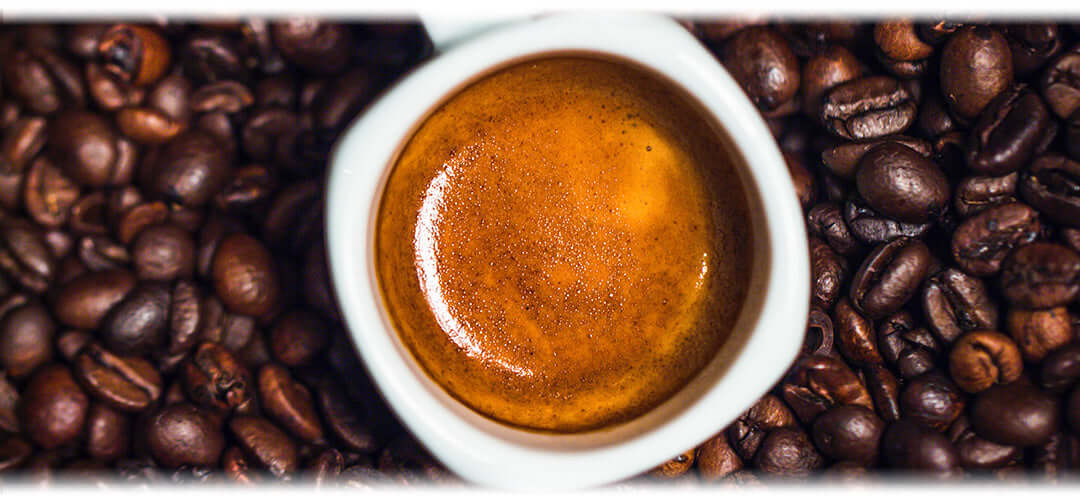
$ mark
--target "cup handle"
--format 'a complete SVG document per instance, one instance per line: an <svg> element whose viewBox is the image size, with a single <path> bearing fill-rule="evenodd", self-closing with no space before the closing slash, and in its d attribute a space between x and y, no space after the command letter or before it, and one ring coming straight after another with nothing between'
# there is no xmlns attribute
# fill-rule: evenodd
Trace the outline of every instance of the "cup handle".
<svg viewBox="0 0 1080 500"><path fill-rule="evenodd" d="M499 12L475 13L464 15L445 12L420 12L419 18L432 41L437 52L444 52L456 44L497 27L534 17L534 14L523 13L517 12L513 14Z"/></svg>

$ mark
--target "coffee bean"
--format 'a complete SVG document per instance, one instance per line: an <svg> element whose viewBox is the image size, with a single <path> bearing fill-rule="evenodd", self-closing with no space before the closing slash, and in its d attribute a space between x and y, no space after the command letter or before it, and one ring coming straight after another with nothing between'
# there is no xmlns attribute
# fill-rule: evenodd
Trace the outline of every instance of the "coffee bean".
<svg viewBox="0 0 1080 500"><path fill-rule="evenodd" d="M908 382L904 387L900 395L901 416L905 420L943 431L963 412L966 402L966 398L959 388L953 381L943 374L935 371L931 371L918 376Z"/></svg>
<svg viewBox="0 0 1080 500"><path fill-rule="evenodd" d="M875 332L872 323L856 311L846 297L840 299L835 308L834 313L836 320L836 344L840 352L846 360L853 364L863 366L883 363L883 359L878 351Z"/></svg>
<svg viewBox="0 0 1080 500"><path fill-rule="evenodd" d="M34 373L22 392L18 409L20 425L30 439L43 449L55 449L75 442L82 432L89 406L89 399L72 377L70 369L61 364L52 364L41 368Z"/></svg>
<svg viewBox="0 0 1080 500"><path fill-rule="evenodd" d="M1023 459L1023 449L1015 446L1002 445L982 438L975 434L966 416L960 416L950 427L947 434L956 448L960 466L967 468L988 470L1002 467L1019 462Z"/></svg>
<svg viewBox="0 0 1080 500"><path fill-rule="evenodd" d="M920 240L902 237L874 249L861 265L853 277L850 296L853 305L870 319L878 319L897 311L909 301L917 291L919 285L929 272L931 263L931 256L928 248Z"/></svg>
<svg viewBox="0 0 1080 500"><path fill-rule="evenodd" d="M225 475L231 480L237 483L247 485L254 484L257 479L257 474L253 466L240 448L233 446L228 448L223 452L221 460L221 465L224 470Z"/></svg>
<svg viewBox="0 0 1080 500"><path fill-rule="evenodd" d="M1080 293L1080 255L1065 246L1043 242L1036 242L1021 247L1012 252L1003 262L1001 276L1001 283L1003 294L1014 306L1029 309L1045 309L1064 305L1074 300Z"/></svg>
<svg viewBox="0 0 1080 500"><path fill-rule="evenodd" d="M1041 93L1052 111L1060 118L1068 118L1076 109L1080 109L1080 87L1077 83L1080 79L1080 45L1074 45L1051 62L1045 69L1039 83Z"/></svg>
<svg viewBox="0 0 1080 500"><path fill-rule="evenodd" d="M880 439L885 429L885 423L872 411L864 407L847 405L835 407L819 415L813 422L813 439L818 448L828 457L837 460L848 460L862 464L873 464L877 458Z"/></svg>
<svg viewBox="0 0 1080 500"><path fill-rule="evenodd" d="M168 286L153 282L143 282L131 290L124 299L112 307L101 323L101 336L106 345L115 352L122 355L147 355L163 344L167 336L168 320L171 299Z"/></svg>
<svg viewBox="0 0 1080 500"><path fill-rule="evenodd" d="M967 331L979 329L996 329L998 324L998 308L982 281L953 268L948 268L927 279L922 291L922 306L928 325L940 339L947 343L951 343Z"/></svg>
<svg viewBox="0 0 1080 500"><path fill-rule="evenodd" d="M52 344L56 328L56 324L45 307L38 302L30 302L7 311L0 319L0 366L10 377L18 379L25 377L31 373L38 367L50 361L53 356Z"/></svg>
<svg viewBox="0 0 1080 500"><path fill-rule="evenodd" d="M129 107L118 110L116 114L117 127L124 135L141 144L156 145L166 143L185 130L185 124L172 118L165 113L157 109L149 107Z"/></svg>
<svg viewBox="0 0 1080 500"><path fill-rule="evenodd" d="M754 465L763 473L781 476L794 477L805 477L815 470L823 468L825 464L825 460L815 448L805 433L799 429L791 428L780 428L772 431L766 436L754 457Z"/></svg>
<svg viewBox="0 0 1080 500"><path fill-rule="evenodd" d="M1038 363L1051 351L1065 345L1074 340L1075 336L1072 330L1072 317L1064 306L1050 309L1038 310L1011 309L1006 316L1006 326L1010 336L1016 341L1026 362Z"/></svg>
<svg viewBox="0 0 1080 500"><path fill-rule="evenodd" d="M349 62L350 52L353 40L347 25L308 18L294 18L272 23L270 31L273 38L274 45L285 60L308 71L319 74L333 74L341 72Z"/></svg>
<svg viewBox="0 0 1080 500"><path fill-rule="evenodd" d="M1058 154L1047 154L1036 159L1021 176L1019 187L1020 195L1029 203L1055 222L1069 226L1080 226L1080 162L1070 160Z"/></svg>
<svg viewBox="0 0 1080 500"><path fill-rule="evenodd" d="M922 101L916 125L916 129L926 136L932 138L936 138L957 130L959 124L956 122L948 111L945 104L942 99L938 94L934 93Z"/></svg>
<svg viewBox="0 0 1080 500"><path fill-rule="evenodd" d="M0 430L6 433L15 434L19 433L20 427L17 413L17 409L19 400L19 394L15 387L9 380L6 374L0 374Z"/></svg>
<svg viewBox="0 0 1080 500"><path fill-rule="evenodd" d="M655 467L646 473L649 477L664 479L674 479L685 475L694 465L696 457L696 449L691 449Z"/></svg>
<svg viewBox="0 0 1080 500"><path fill-rule="evenodd" d="M1071 388L1080 377L1080 344L1074 342L1053 350L1042 360L1039 380L1043 388L1057 393L1061 393Z"/></svg>
<svg viewBox="0 0 1080 500"><path fill-rule="evenodd" d="M85 111L70 111L57 116L52 122L49 129L49 151L56 164L62 168L71 179L85 186L100 187L108 185L112 182L118 154L116 145L117 139L116 134L111 125L100 115Z"/></svg>
<svg viewBox="0 0 1080 500"><path fill-rule="evenodd" d="M966 220L958 226L952 238L951 249L953 258L964 271L975 276L988 276L997 274L1004 259L1012 249L1031 242L1038 238L1042 228L1038 220L1038 213L1026 205L1018 203L1012 203L988 209L977 215Z"/></svg>
<svg viewBox="0 0 1080 500"><path fill-rule="evenodd" d="M199 330L203 318L202 293L196 285L190 281L178 280L172 289L169 316L167 352L174 355L185 353L196 345L198 339Z"/></svg>
<svg viewBox="0 0 1080 500"><path fill-rule="evenodd" d="M109 311L118 303L135 287L136 279L130 272L120 269L86 273L74 279L61 288L55 299L53 309L57 319L63 324L75 328L90 330L95 330Z"/></svg>
<svg viewBox="0 0 1080 500"><path fill-rule="evenodd" d="M1030 449L1030 457L1031 469L1038 477L1054 482L1060 477L1067 477L1080 463L1080 443L1075 435L1063 432L1055 433L1047 443Z"/></svg>
<svg viewBox="0 0 1080 500"><path fill-rule="evenodd" d="M149 181L148 187L150 191L168 200L192 207L198 207L206 204L226 183L229 177L231 159L229 154L218 139L203 131L194 130L183 133L165 145L157 157L156 167Z"/></svg>
<svg viewBox="0 0 1080 500"><path fill-rule="evenodd" d="M105 462L111 462L128 454L130 427L129 417L104 405L92 404L88 413L86 426L87 440L86 446L87 452L92 458Z"/></svg>
<svg viewBox="0 0 1080 500"><path fill-rule="evenodd" d="M118 356L95 343L91 343L82 349L73 361L75 377L90 394L118 410L128 412L141 412L157 402L162 394L163 381L160 375L150 363L143 358Z"/></svg>
<svg viewBox="0 0 1080 500"><path fill-rule="evenodd" d="M134 241L133 258L138 279L168 281L178 278L189 278L193 275L195 260L194 240L187 231L173 224L162 224L148 227L141 231Z"/></svg>
<svg viewBox="0 0 1080 500"><path fill-rule="evenodd" d="M737 33L724 47L722 62L750 99L760 110L767 112L774 111L795 97L800 84L799 62L786 40L775 31L766 26L748 28Z"/></svg>
<svg viewBox="0 0 1080 500"><path fill-rule="evenodd" d="M862 245L850 232L844 219L840 205L834 202L822 202L810 209L807 214L807 227L811 234L825 240L834 251L845 256L850 256L862 249Z"/></svg>
<svg viewBox="0 0 1080 500"><path fill-rule="evenodd" d="M269 313L277 306L280 292L276 265L272 257L263 245L257 239L245 234L233 234L223 239L214 253L211 272L216 292L226 306L231 310L241 314L259 316Z"/></svg>
<svg viewBox="0 0 1080 500"><path fill-rule="evenodd" d="M248 370L236 360L234 356L220 345L212 342L203 342L196 350L183 368L183 379L185 391L194 403L218 411L245 410L250 408L255 395L256 387Z"/></svg>
<svg viewBox="0 0 1080 500"><path fill-rule="evenodd" d="M111 27L101 35L97 49L106 70L127 82L141 86L154 83L165 74L171 63L171 50L168 42L159 32L146 26L126 24L118 24Z"/></svg>
<svg viewBox="0 0 1080 500"><path fill-rule="evenodd" d="M28 460L33 452L32 446L22 438L11 436L0 440L0 472L15 470Z"/></svg>
<svg viewBox="0 0 1080 500"><path fill-rule="evenodd" d="M291 378L287 369L279 365L267 364L258 371L258 393L265 412L294 435L305 442L320 442L324 436L319 418L314 408L310 392L302 385Z"/></svg>
<svg viewBox="0 0 1080 500"><path fill-rule="evenodd" d="M309 364L330 342L327 334L328 328L319 316L309 311L298 309L283 314L277 321L271 331L270 346L275 358L287 366L301 366Z"/></svg>
<svg viewBox="0 0 1080 500"><path fill-rule="evenodd" d="M834 329L832 320L827 313L816 305L812 305L809 314L804 342L801 352L805 355L814 355L831 356L834 352Z"/></svg>
<svg viewBox="0 0 1080 500"><path fill-rule="evenodd" d="M852 234L863 243L874 244L886 243L902 236L913 237L921 237L929 230L932 224L913 224L900 222L879 214L869 207L863 200L853 196L847 200L844 206L844 218Z"/></svg>
<svg viewBox="0 0 1080 500"><path fill-rule="evenodd" d="M974 430L981 437L1001 444L1019 446L1034 446L1046 443L1061 426L1061 405L1057 399L1027 382L1020 380L1006 385L996 385L976 395L972 404L971 419Z"/></svg>
<svg viewBox="0 0 1080 500"><path fill-rule="evenodd" d="M853 404L873 409L873 404L864 384L850 368L842 361L833 357L809 356L797 361L782 386L782 394L784 399L802 422L809 423L820 413L836 405Z"/></svg>
<svg viewBox="0 0 1080 500"><path fill-rule="evenodd" d="M793 413L781 399L771 394L767 394L760 399L727 428L727 438L730 445L744 461L751 461L765 435L770 431L777 428L794 426L797 422Z"/></svg>
<svg viewBox="0 0 1080 500"><path fill-rule="evenodd" d="M373 453L383 445L382 437L377 435L372 425L367 421L364 409L348 399L346 395L340 387L325 380L315 386L316 401L328 431L343 443L350 450L361 453Z"/></svg>
<svg viewBox="0 0 1080 500"><path fill-rule="evenodd" d="M902 132L914 122L917 110L917 103L910 91L897 80L886 76L868 76L843 83L834 87L826 93L820 117L827 130L840 138L861 141L873 139Z"/></svg>
<svg viewBox="0 0 1080 500"><path fill-rule="evenodd" d="M941 52L940 75L941 91L951 110L962 118L971 119L977 116L995 97L1006 89L1013 81L1013 66L1010 48L1004 37L995 29L985 26L969 26L960 29L948 39Z"/></svg>
<svg viewBox="0 0 1080 500"><path fill-rule="evenodd" d="M934 47L921 39L916 32L914 21L906 20L894 20L876 23L873 34L874 41L882 54L890 59L901 61L913 61L927 59L934 51Z"/></svg>
<svg viewBox="0 0 1080 500"><path fill-rule="evenodd" d="M698 447L697 454L697 469L701 478L705 481L715 481L723 478L743 468L743 461L730 445L725 433L720 432Z"/></svg>
<svg viewBox="0 0 1080 500"><path fill-rule="evenodd" d="M186 465L216 466L225 446L225 439L220 424L198 408L189 404L174 404L163 408L150 415L145 427L147 446L154 459L163 466L174 468Z"/></svg>
<svg viewBox="0 0 1080 500"><path fill-rule="evenodd" d="M5 89L27 109L36 114L47 115L55 113L66 106L79 107L84 104L85 94L76 67L57 52L47 47L33 47L26 50L18 50L6 57L2 69Z"/></svg>
<svg viewBox="0 0 1080 500"><path fill-rule="evenodd" d="M220 81L204 85L196 90L191 96L190 106L193 111L201 113L223 112L227 114L234 114L252 105L255 99L250 89L241 83L234 81Z"/></svg>
<svg viewBox="0 0 1080 500"><path fill-rule="evenodd" d="M932 161L925 158L913 149L898 143L887 142L868 151L858 163L855 179L860 196L876 211L901 222L914 223L925 223L937 219L947 206L949 198L948 182L938 166Z"/></svg>
<svg viewBox="0 0 1080 500"><path fill-rule="evenodd" d="M969 177L961 180L956 186L954 196L954 205L957 215L967 218L975 215L991 207L1017 202L1016 194L1019 174L1015 172L1001 177Z"/></svg>
<svg viewBox="0 0 1080 500"><path fill-rule="evenodd" d="M232 418L229 423L230 431L245 451L255 458L276 477L280 477L291 474L297 470L299 465L298 451L294 442L282 431L267 420L259 417L239 415Z"/></svg>
<svg viewBox="0 0 1080 500"><path fill-rule="evenodd" d="M886 421L894 421L900 419L899 393L900 389L900 383L892 373L882 365L873 365L863 369L862 374L878 415Z"/></svg>
<svg viewBox="0 0 1080 500"><path fill-rule="evenodd" d="M1027 77L1039 69L1048 61L1059 53L1064 48L1062 30L1056 23L1017 23L1004 25L1004 33L1009 41L1016 77Z"/></svg>
<svg viewBox="0 0 1080 500"><path fill-rule="evenodd" d="M105 218L105 210L106 198L104 193L100 191L95 191L81 197L71 206L70 211L69 230L78 235L104 235L108 233L107 222Z"/></svg>
<svg viewBox="0 0 1080 500"><path fill-rule="evenodd" d="M1015 86L1003 92L987 105L971 132L971 145L967 157L967 165L979 175L1000 176L1013 172L1028 164L1035 156L1042 153L1056 136L1058 125L1051 117L1039 96L1022 86Z"/></svg>
<svg viewBox="0 0 1080 500"><path fill-rule="evenodd" d="M252 214L261 213L270 202L270 197L277 189L277 180L272 170L262 165L250 165L234 170L233 176L214 199L215 206L224 211L240 214Z"/></svg>
<svg viewBox="0 0 1080 500"><path fill-rule="evenodd" d="M847 49L842 46L834 45L826 48L808 59L803 66L801 77L802 101L802 110L807 116L816 119L820 116L820 108L825 92L838 85L862 76L863 68L858 59Z"/></svg>
<svg viewBox="0 0 1080 500"><path fill-rule="evenodd" d="M25 117L17 120L4 130L0 145L0 170L6 173L21 173L30 162L43 148L47 139L46 129L47 123L45 119L38 117Z"/></svg>
<svg viewBox="0 0 1080 500"><path fill-rule="evenodd" d="M900 135L864 142L843 142L822 151L821 157L823 162L829 171L844 179L854 179L857 167L862 159L870 151L887 144L901 145L911 149L923 157L929 158L933 152L933 146L926 140Z"/></svg>
<svg viewBox="0 0 1080 500"><path fill-rule="evenodd" d="M56 268L55 259L51 253L40 229L25 219L8 217L2 217L0 221L0 273L27 289L36 293L43 293L51 282Z"/></svg>
<svg viewBox="0 0 1080 500"><path fill-rule="evenodd" d="M1023 364L1020 351L1010 338L1000 333L988 330L978 330L966 334L956 341L949 356L949 367L952 378L964 390L971 393L979 392L997 384L1008 384L1018 379L1023 371Z"/></svg>
<svg viewBox="0 0 1080 500"><path fill-rule="evenodd" d="M892 466L899 469L911 471L918 471L940 477L949 477L955 475L959 460L957 450L945 435L935 430L904 419L892 423L883 435L881 452L885 460Z"/></svg>

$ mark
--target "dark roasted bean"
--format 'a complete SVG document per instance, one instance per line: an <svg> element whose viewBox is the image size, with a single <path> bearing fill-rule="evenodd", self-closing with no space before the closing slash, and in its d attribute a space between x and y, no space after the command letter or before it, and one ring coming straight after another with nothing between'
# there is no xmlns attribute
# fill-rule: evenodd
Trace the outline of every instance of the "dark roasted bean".
<svg viewBox="0 0 1080 500"><path fill-rule="evenodd" d="M248 454L256 458L262 466L269 470L274 476L281 477L295 472L299 466L298 450L294 442L283 432L267 420L259 417L239 415L232 418L229 423L230 430L241 446Z"/></svg>
<svg viewBox="0 0 1080 500"><path fill-rule="evenodd" d="M799 62L786 40L775 31L766 26L748 28L737 33L725 46L722 59L725 66L756 106L763 111L772 112L796 97L800 81Z"/></svg>
<svg viewBox="0 0 1080 500"><path fill-rule="evenodd" d="M859 161L855 176L856 186L861 197L874 210L897 221L917 224L929 222L938 218L948 205L949 195L948 182L939 167L933 162L909 147L898 143L887 142L868 151Z"/></svg>
<svg viewBox="0 0 1080 500"><path fill-rule="evenodd" d="M783 383L781 391L784 399L802 422L809 424L819 413L837 405L854 404L873 409L873 404L865 385L858 377L842 360L833 357L809 356L798 360L787 378Z"/></svg>
<svg viewBox="0 0 1080 500"><path fill-rule="evenodd" d="M18 408L21 427L29 438L39 446L46 449L55 449L74 442L82 432L89 406L89 399L72 377L70 369L63 365L53 364L39 369L30 379L21 395Z"/></svg>
<svg viewBox="0 0 1080 500"><path fill-rule="evenodd" d="M878 214L857 197L852 197L844 204L844 218L852 234L861 241L868 244L886 243L902 236L913 237L922 237L930 228L932 224L917 224L903 223Z"/></svg>
<svg viewBox="0 0 1080 500"><path fill-rule="evenodd" d="M1015 172L1001 177L967 177L956 184L954 196L954 205L957 215L965 218L973 216L989 208L1010 203L1017 201L1016 194L1019 174Z"/></svg>
<svg viewBox="0 0 1080 500"><path fill-rule="evenodd" d="M1058 223L1075 227L1080 226L1080 162L1070 160L1058 154L1048 154L1037 159L1022 173L1019 185L1019 192L1023 199L1042 212L1048 218Z"/></svg>
<svg viewBox="0 0 1080 500"><path fill-rule="evenodd" d="M952 256L964 271L977 276L988 276L997 274L1004 259L1012 249L1031 242L1038 238L1042 229L1038 219L1038 213L1026 205L1018 203L1012 203L988 209L960 224L953 235L951 244Z"/></svg>
<svg viewBox="0 0 1080 500"><path fill-rule="evenodd" d="M159 400L162 393L163 382L160 375L147 360L137 357L120 357L92 342L81 350L73 361L75 377L91 395L119 410L129 412L141 412Z"/></svg>
<svg viewBox="0 0 1080 500"><path fill-rule="evenodd" d="M910 91L897 80L886 76L871 76L854 80L835 86L825 94L825 99L820 118L830 132L839 137L851 140L868 140L903 132L914 122L917 110L917 104Z"/></svg>
<svg viewBox="0 0 1080 500"><path fill-rule="evenodd" d="M996 385L976 395L972 404L971 415L971 422L976 434L983 438L1006 445L1025 446L1036 446L1046 443L1061 426L1061 404L1056 398L1023 380L1019 380L1008 385Z"/></svg>
<svg viewBox="0 0 1080 500"><path fill-rule="evenodd" d="M727 428L727 438L730 445L744 461L750 461L753 457L765 436L770 430L778 428L792 426L797 424L794 414L780 398L767 394L760 399Z"/></svg>
<svg viewBox="0 0 1080 500"><path fill-rule="evenodd" d="M931 257L930 251L921 240L902 237L874 249L853 276L850 296L853 305L870 319L879 319L897 311L907 303L918 290L919 285L930 271Z"/></svg>
<svg viewBox="0 0 1080 500"><path fill-rule="evenodd" d="M151 414L145 425L145 438L150 452L156 461L166 467L176 468L185 465L198 465L212 467L217 465L225 444L225 439L220 424L201 410L189 404L176 404L168 406Z"/></svg>
<svg viewBox="0 0 1080 500"><path fill-rule="evenodd" d="M711 438L700 446L697 451L697 467L699 474L704 481L715 481L723 478L743 468L743 461L730 445L725 433L721 432Z"/></svg>
<svg viewBox="0 0 1080 500"><path fill-rule="evenodd" d="M991 330L998 328L999 315L997 306L983 282L954 268L947 268L926 280L922 293L922 307L929 327L944 343L951 343L965 332L978 329Z"/></svg>
<svg viewBox="0 0 1080 500"><path fill-rule="evenodd" d="M1013 66L1010 49L1007 40L996 30L986 26L969 26L960 29L948 39L941 52L940 75L941 91L951 110L962 118L973 119L999 94L1013 82Z"/></svg>
<svg viewBox="0 0 1080 500"><path fill-rule="evenodd" d="M1039 380L1043 388L1054 392L1061 393L1072 387L1080 377L1080 344L1074 342L1051 351L1042 361Z"/></svg>
<svg viewBox="0 0 1080 500"><path fill-rule="evenodd" d="M267 364L261 368L258 374L258 391L262 406L268 414L295 436L306 442L320 442L323 437L323 431L309 391L302 385L291 378L287 369L279 365Z"/></svg>
<svg viewBox="0 0 1080 500"><path fill-rule="evenodd" d="M1016 86L1003 92L986 106L972 130L970 147L967 157L967 166L979 175L990 176L1001 176L1015 171L1026 165L1037 155L1042 153L1056 136L1058 125L1050 116L1038 95L1021 86Z"/></svg>
<svg viewBox="0 0 1080 500"><path fill-rule="evenodd" d="M198 347L184 367L183 372L184 389L193 402L210 409L219 411L242 410L248 409L252 404L256 389L249 371L235 359L233 355L220 345L210 342L205 342Z"/></svg>
<svg viewBox="0 0 1080 500"><path fill-rule="evenodd" d="M893 374L882 365L873 365L863 369L862 374L877 413L885 420L890 422L900 419L899 395L900 389L900 383Z"/></svg>
<svg viewBox="0 0 1080 500"><path fill-rule="evenodd" d="M1041 93L1052 111L1060 118L1067 118L1080 108L1080 58L1080 44L1073 46L1056 58L1047 66L1039 82Z"/></svg>
<svg viewBox="0 0 1080 500"><path fill-rule="evenodd" d="M979 469L994 469L1015 463L1023 459L1023 449L1019 447L999 444L979 437L971 428L970 422L966 416L961 416L950 427L947 433L956 448L960 465L966 468Z"/></svg>
<svg viewBox="0 0 1080 500"><path fill-rule="evenodd" d="M955 475L959 459L956 449L946 436L940 432L905 419L893 422L886 431L882 439L882 455L889 464L899 469L911 471L918 471L943 477Z"/></svg>
<svg viewBox="0 0 1080 500"><path fill-rule="evenodd" d="M794 428L786 427L773 430L766 436L754 457L754 464L762 473L792 477L803 477L818 469L824 468L825 460L815 448L804 431Z"/></svg>

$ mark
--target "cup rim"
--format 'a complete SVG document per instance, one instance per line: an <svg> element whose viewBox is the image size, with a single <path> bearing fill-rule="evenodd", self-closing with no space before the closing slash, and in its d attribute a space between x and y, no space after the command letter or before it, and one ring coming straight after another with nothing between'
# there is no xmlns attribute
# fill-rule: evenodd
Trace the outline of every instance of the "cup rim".
<svg viewBox="0 0 1080 500"><path fill-rule="evenodd" d="M577 13L559 14L496 29L437 55L400 81L352 124L332 151L326 201L328 265L343 318L365 366L377 388L402 421L436 458L462 477L479 484L514 489L563 489L598 485L630 477L703 442L740 415L782 376L801 347L809 303L809 255L802 215L786 165L762 118L727 72L694 37L669 17L640 13ZM374 271L374 222L385 182L399 149L433 107L472 79L507 61L559 51L586 51L612 55L645 66L682 87L710 113L728 137L747 196L757 198L753 232L769 253L754 260L769 266L766 278L752 276L750 296L761 295L758 316L747 321L745 309L735 325L749 327L744 340L711 381L699 376L679 393L698 383L693 400L676 408L667 402L626 424L584 434L545 434L515 429L480 416L453 398L427 377L387 320ZM651 417L652 426L629 433L626 426Z"/></svg>

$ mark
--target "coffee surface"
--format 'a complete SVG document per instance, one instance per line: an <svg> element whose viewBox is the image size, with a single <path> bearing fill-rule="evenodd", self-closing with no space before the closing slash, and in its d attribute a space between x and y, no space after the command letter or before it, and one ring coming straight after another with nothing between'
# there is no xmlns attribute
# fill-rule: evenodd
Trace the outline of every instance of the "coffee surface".
<svg viewBox="0 0 1080 500"><path fill-rule="evenodd" d="M724 148L701 111L672 86L628 64L568 55L519 63L479 80L450 98L424 121L404 148L388 180L379 211L376 239L377 272L385 301L400 336L431 378L457 399L482 414L516 426L558 432L582 431L625 421L661 404L703 368L727 339L745 295L751 266L750 229L743 189Z"/></svg>

